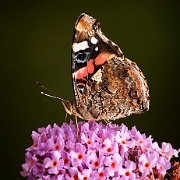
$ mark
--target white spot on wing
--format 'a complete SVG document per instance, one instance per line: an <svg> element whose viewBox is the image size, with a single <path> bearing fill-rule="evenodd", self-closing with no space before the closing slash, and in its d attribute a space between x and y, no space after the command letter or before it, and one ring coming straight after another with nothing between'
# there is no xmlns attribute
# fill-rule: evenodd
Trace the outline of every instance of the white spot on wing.
<svg viewBox="0 0 180 180"><path fill-rule="evenodd" d="M83 41L79 43L74 43L73 46L73 51L76 52L81 51L79 50L84 50L88 48L89 48L88 43L87 41Z"/></svg>
<svg viewBox="0 0 180 180"><path fill-rule="evenodd" d="M96 46L95 51L98 51L98 47L97 48Z"/></svg>
<svg viewBox="0 0 180 180"><path fill-rule="evenodd" d="M96 44L98 40L94 37L91 38L91 43L94 44Z"/></svg>
<svg viewBox="0 0 180 180"><path fill-rule="evenodd" d="M93 80L98 82L102 81L102 73L100 68L91 78Z"/></svg>

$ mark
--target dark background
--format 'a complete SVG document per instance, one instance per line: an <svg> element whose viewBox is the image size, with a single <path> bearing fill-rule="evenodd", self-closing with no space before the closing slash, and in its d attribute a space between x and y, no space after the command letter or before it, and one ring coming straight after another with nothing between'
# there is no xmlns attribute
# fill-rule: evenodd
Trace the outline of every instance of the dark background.
<svg viewBox="0 0 180 180"><path fill-rule="evenodd" d="M140 132L152 136L159 144L162 142L171 142L174 148L180 148L180 122L179 118L180 106L180 82L179 78L180 52L180 5L179 1L158 1L154 0L150 1L139 0L135 1L131 0L127 1L99 1L95 0L87 1L37 1L13 1L3 0L0 6L0 40L1 38L0 64L1 71L0 78L0 100L1 104L0 113L0 130L1 140L0 145L1 179L23 179L19 173L22 170L21 165L25 162L24 158L25 148L29 147L32 143L31 136L31 132L40 127L45 127L49 124L57 123L60 126L64 120L66 114L60 101L45 97L40 94L41 88L36 85L37 80L47 87L69 100L73 99L73 92L71 78L71 47L74 24L78 16L83 12L87 13L100 21L102 30L106 36L120 46L126 57L136 62L147 78L150 90L151 100L150 109L147 113L140 115L134 115L127 118L118 120L114 123L124 123L130 128L135 125Z"/></svg>

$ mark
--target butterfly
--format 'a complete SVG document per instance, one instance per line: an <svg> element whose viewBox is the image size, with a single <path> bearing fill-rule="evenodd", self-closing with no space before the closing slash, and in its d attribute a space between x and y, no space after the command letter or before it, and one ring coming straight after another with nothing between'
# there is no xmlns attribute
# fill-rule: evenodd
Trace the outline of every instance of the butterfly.
<svg viewBox="0 0 180 180"><path fill-rule="evenodd" d="M105 36L101 30L99 21L84 13L82 13L78 18L75 24L74 36L72 46L72 77L74 92L74 100L70 101L62 99L61 100L66 112L71 115L90 121L93 120L97 121L102 120L108 121L126 117L132 114L140 114L149 110L150 97L147 82L142 72L136 64L136 63L124 57L122 52L119 47Z"/></svg>

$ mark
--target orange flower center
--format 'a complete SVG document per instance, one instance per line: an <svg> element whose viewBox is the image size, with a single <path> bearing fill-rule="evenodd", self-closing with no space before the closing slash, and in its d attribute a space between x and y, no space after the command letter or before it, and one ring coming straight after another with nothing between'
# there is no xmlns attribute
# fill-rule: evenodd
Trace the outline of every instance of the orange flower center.
<svg viewBox="0 0 180 180"><path fill-rule="evenodd" d="M148 162L144 164L144 165L147 169L150 165Z"/></svg>
<svg viewBox="0 0 180 180"><path fill-rule="evenodd" d="M112 148L107 148L107 152L111 152L112 150Z"/></svg>
<svg viewBox="0 0 180 180"><path fill-rule="evenodd" d="M73 178L74 180L78 180L78 178L79 180L78 175L74 175Z"/></svg>
<svg viewBox="0 0 180 180"><path fill-rule="evenodd" d="M97 161L95 161L94 163L94 167L95 165L96 167L99 166L99 162Z"/></svg>
<svg viewBox="0 0 180 180"><path fill-rule="evenodd" d="M67 164L68 163L68 159L66 158L64 158L64 164Z"/></svg>
<svg viewBox="0 0 180 180"><path fill-rule="evenodd" d="M87 143L90 144L91 144L91 140L88 140Z"/></svg>
<svg viewBox="0 0 180 180"><path fill-rule="evenodd" d="M57 144L54 146L54 150L58 150L60 146Z"/></svg>
<svg viewBox="0 0 180 180"><path fill-rule="evenodd" d="M100 172L99 175L100 179L102 177L104 177L104 172Z"/></svg>
<svg viewBox="0 0 180 180"><path fill-rule="evenodd" d="M52 166L56 166L57 164L56 160L55 162L54 160L52 163Z"/></svg>
<svg viewBox="0 0 180 180"><path fill-rule="evenodd" d="M125 174L126 176L130 176L130 172L128 171L126 171Z"/></svg>
<svg viewBox="0 0 180 180"><path fill-rule="evenodd" d="M126 141L124 140L120 141L123 143L121 144L126 144Z"/></svg>
<svg viewBox="0 0 180 180"><path fill-rule="evenodd" d="M116 164L115 162L112 162L111 165L112 168L115 168Z"/></svg>
<svg viewBox="0 0 180 180"><path fill-rule="evenodd" d="M78 154L78 159L82 159L82 154Z"/></svg>

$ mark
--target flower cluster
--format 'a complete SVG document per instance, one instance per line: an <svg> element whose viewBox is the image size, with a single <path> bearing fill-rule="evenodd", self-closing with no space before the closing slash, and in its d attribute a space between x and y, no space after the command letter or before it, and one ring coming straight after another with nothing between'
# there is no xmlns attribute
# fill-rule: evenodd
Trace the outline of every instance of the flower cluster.
<svg viewBox="0 0 180 180"><path fill-rule="evenodd" d="M170 143L162 143L162 147L158 146L157 142L154 142L150 135L148 138L145 134L141 134L134 126L130 131L123 123L121 126L109 124L105 125L101 123L92 122L79 122L78 125L79 129L78 133L78 137L76 136L77 130L75 125L70 120L70 124L65 123L60 127L55 124L52 128L49 124L46 128L39 128L38 133L34 131L32 133L33 145L26 149L27 151L25 155L25 164L22 165L23 169L21 175L31 180L39 179L40 180L58 180L63 179L68 180L72 179L76 180L80 179L85 180L102 180L107 179L118 180L120 179L127 180L140 179L138 180L160 179L165 175L167 170L171 168L170 160L173 156L177 157L180 150L173 149Z"/></svg>

